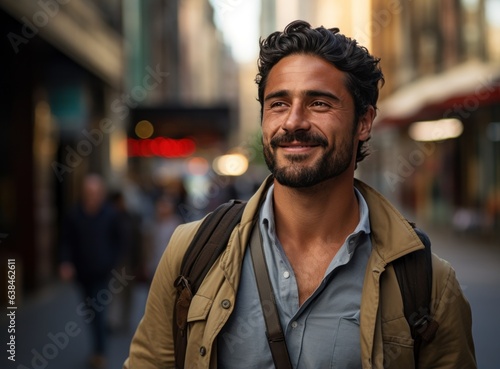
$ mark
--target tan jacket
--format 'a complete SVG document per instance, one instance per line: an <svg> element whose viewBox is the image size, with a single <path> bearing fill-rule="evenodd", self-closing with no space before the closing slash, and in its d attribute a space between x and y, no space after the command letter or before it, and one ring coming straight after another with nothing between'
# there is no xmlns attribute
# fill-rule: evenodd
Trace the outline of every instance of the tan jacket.
<svg viewBox="0 0 500 369"><path fill-rule="evenodd" d="M425 247L406 220L385 198L362 182L356 180L356 186L361 192L369 206L373 248L366 270L360 310L360 337L363 369L414 369L413 356L413 344L408 325L403 313L402 300L396 276L390 262L410 252ZM241 264L250 235L252 218L258 213L259 200L265 195L265 182L246 206L240 225L233 231L226 250L213 267L193 298L188 315L190 326L185 368L216 368L216 337L232 312L239 283ZM182 258L186 249L200 224L199 221L180 226L173 235L160 263L152 283L144 315L132 340L129 357L123 367L128 369L174 368L174 340L172 336L173 309L176 292L173 284L179 273ZM471 330L471 312L455 276L455 272L447 262L433 255L433 266L434 271L431 312L440 325L434 341L421 349L420 368L476 369L474 347Z"/></svg>

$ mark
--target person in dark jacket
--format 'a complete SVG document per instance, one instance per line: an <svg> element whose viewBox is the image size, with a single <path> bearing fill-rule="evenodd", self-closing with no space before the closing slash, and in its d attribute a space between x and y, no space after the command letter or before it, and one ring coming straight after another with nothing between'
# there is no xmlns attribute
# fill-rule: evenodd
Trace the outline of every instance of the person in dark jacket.
<svg viewBox="0 0 500 369"><path fill-rule="evenodd" d="M111 302L109 298L112 294L109 290L108 286L112 271L117 265L121 257L122 241L117 213L113 207L106 202L106 189L102 178L94 173L85 177L82 184L82 194L80 203L75 206L67 216L64 222L61 239L61 255L60 274L62 279L68 281L74 279L78 282L82 289L84 301L86 305L85 316L85 322L91 325L94 352L90 359L91 366L95 368L103 368L105 364L106 332L106 307Z"/></svg>

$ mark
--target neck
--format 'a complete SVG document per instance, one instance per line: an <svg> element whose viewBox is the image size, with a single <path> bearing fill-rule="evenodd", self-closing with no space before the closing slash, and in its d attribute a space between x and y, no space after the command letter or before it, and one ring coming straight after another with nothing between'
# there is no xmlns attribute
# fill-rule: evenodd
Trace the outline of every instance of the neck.
<svg viewBox="0 0 500 369"><path fill-rule="evenodd" d="M277 235L282 243L299 245L332 244L341 245L345 239L355 228L359 221L359 206L354 190L353 178L346 179L334 178L307 189L285 187L275 181L274 196L274 209Z"/></svg>

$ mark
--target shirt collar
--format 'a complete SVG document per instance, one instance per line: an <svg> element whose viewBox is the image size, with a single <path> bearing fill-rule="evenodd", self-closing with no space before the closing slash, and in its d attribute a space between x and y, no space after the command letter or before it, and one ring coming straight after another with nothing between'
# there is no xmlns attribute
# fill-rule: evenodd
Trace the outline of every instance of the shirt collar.
<svg viewBox="0 0 500 369"><path fill-rule="evenodd" d="M349 255L353 253L363 233L368 235L370 232L369 209L367 204L361 193L354 187L355 193L358 199L360 220L355 229L347 238L346 241ZM275 225L273 202L274 184L272 184L268 190L259 215L259 222L262 228L267 232L270 239L277 244L278 242L276 234Z"/></svg>
<svg viewBox="0 0 500 369"><path fill-rule="evenodd" d="M266 230L270 239L276 244L277 239L276 238L275 224L273 203L274 183L269 188L267 192L266 197L262 205L259 216L259 222L261 225L262 229Z"/></svg>
<svg viewBox="0 0 500 369"><path fill-rule="evenodd" d="M355 193L358 199L359 207L359 214L360 220L358 224L352 234L348 236L347 241L346 239L349 254L352 254L354 252L355 248L363 234L369 235L371 230L369 216L369 209L367 204L364 198L360 192L354 187Z"/></svg>

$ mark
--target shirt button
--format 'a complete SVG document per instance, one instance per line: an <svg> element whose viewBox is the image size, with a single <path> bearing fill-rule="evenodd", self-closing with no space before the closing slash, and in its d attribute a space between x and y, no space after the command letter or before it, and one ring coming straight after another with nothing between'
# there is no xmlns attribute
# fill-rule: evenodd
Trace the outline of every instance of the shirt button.
<svg viewBox="0 0 500 369"><path fill-rule="evenodd" d="M290 276L290 272L288 271L286 271L283 273L283 277L286 279L288 279Z"/></svg>
<svg viewBox="0 0 500 369"><path fill-rule="evenodd" d="M298 325L297 321L293 321L291 324L291 327L295 329L295 327L296 329Z"/></svg>
<svg viewBox="0 0 500 369"><path fill-rule="evenodd" d="M222 308L227 309L229 309L231 307L231 303L228 299L224 299L221 303Z"/></svg>
<svg viewBox="0 0 500 369"><path fill-rule="evenodd" d="M200 349L200 354L201 356L205 356L206 354L206 348L203 346L201 346Z"/></svg>

